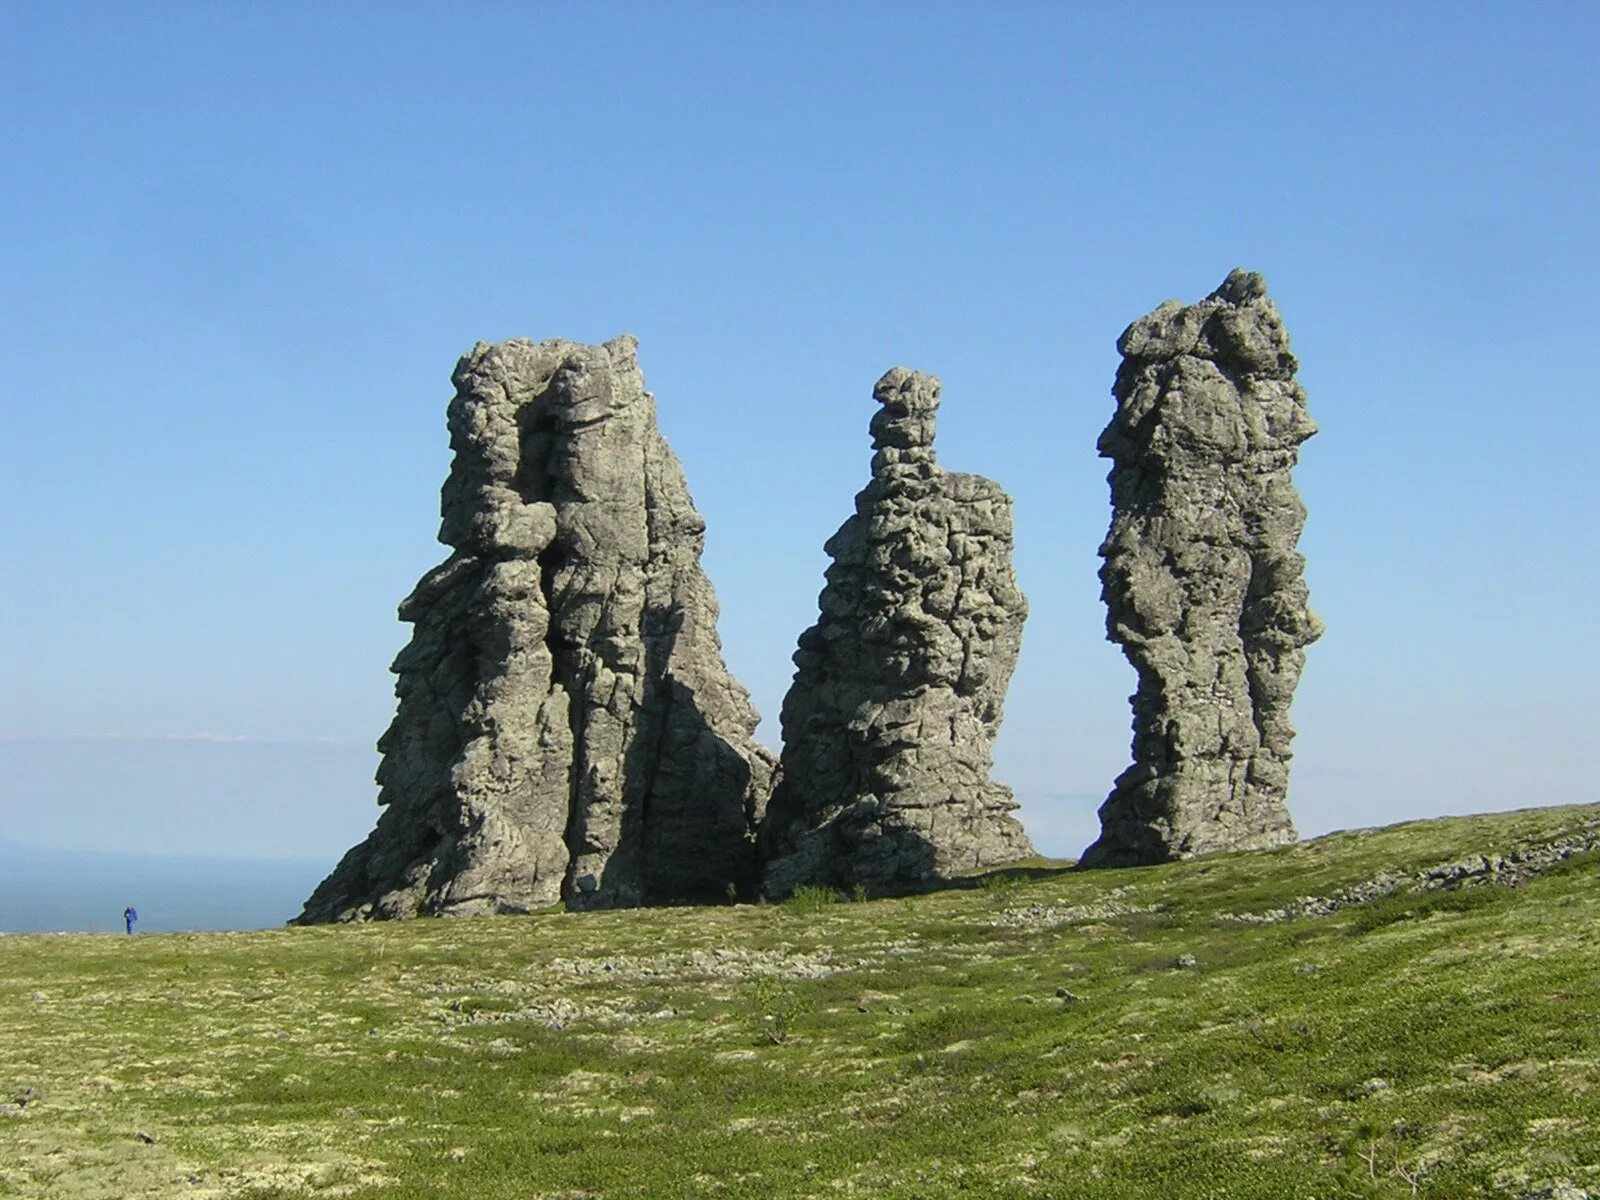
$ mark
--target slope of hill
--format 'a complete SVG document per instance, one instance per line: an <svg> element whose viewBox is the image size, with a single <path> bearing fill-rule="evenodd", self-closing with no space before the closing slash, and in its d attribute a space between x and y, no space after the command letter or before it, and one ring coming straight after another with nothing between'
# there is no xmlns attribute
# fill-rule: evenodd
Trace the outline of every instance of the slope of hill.
<svg viewBox="0 0 1600 1200"><path fill-rule="evenodd" d="M1417 823L1160 868L1077 874L1050 863L992 874L935 894L853 903L809 892L786 904L121 938L0 937L0 1195L55 1197L621 1198L626 1197L1345 1197L1584 1197L1600 1189L1600 808L1583 806Z"/></svg>

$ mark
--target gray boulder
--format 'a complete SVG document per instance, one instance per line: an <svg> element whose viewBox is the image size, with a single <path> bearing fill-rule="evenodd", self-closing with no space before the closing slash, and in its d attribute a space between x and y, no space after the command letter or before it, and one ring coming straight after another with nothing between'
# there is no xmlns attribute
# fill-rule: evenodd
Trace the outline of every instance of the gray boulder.
<svg viewBox="0 0 1600 1200"><path fill-rule="evenodd" d="M1033 854L1008 789L990 780L991 752L1027 609L1012 569L1011 499L993 482L974 475L948 473L937 466L932 445L941 384L932 377L897 368L884 375L874 390L872 482L856 497L856 512L824 546L831 558L817 624L800 637L794 681L784 703L782 768L762 832L765 893L778 898L808 884L886 892L966 869L1014 861Z"/></svg>
<svg viewBox="0 0 1600 1200"><path fill-rule="evenodd" d="M370 837L350 851L308 900L299 923L525 911L565 900L571 907L609 907L752 891L756 881L755 834L771 785L774 757L752 739L758 716L721 659L715 595L700 566L705 531L676 458L658 431L653 397L643 387L634 338L622 337L598 347L563 341L480 344L457 365L448 419L455 459L442 491L440 540L453 549L399 607L415 633L394 664L398 712L379 744L380 817Z"/></svg>
<svg viewBox="0 0 1600 1200"><path fill-rule="evenodd" d="M1117 411L1098 442L1101 455L1111 459L1112 523L1100 552L1108 637L1122 646L1139 674L1133 705L1132 761L1100 810L1102 834L1083 856L1083 867L1148 864L1223 850L1277 846L1295 839L1286 800L1293 733L1287 714L1309 645L1324 626L1310 610L1298 541L1306 512L1289 478L1301 443L1315 433L1283 324L1260 275L1235 270L1212 296L1191 307L1170 300L1127 328L1117 344L1123 358L1114 387Z"/></svg>

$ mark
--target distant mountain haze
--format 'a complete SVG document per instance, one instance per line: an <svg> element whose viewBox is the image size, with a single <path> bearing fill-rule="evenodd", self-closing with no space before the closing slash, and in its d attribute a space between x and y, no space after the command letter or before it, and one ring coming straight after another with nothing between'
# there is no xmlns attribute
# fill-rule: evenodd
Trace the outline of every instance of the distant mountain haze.
<svg viewBox="0 0 1600 1200"><path fill-rule="evenodd" d="M121 911L130 904L139 911L137 931L149 933L189 930L238 930L272 928L295 916L317 883L331 871L345 847L329 843L321 857L310 856L310 849L325 838L302 832L306 852L290 858L229 857L226 853L174 854L123 852L95 848L105 833L91 830L82 849L0 838L0 933L71 932L122 932ZM1091 839L1098 826L1093 814L1100 797L1087 794L1019 794L1033 839L1042 855L1068 858Z"/></svg>
<svg viewBox="0 0 1600 1200"><path fill-rule="evenodd" d="M322 859L265 859L129 854L52 849L0 838L0 933L61 932L114 932L122 936L122 911L131 904L140 914L135 931L149 933L189 930L262 929L279 925L297 913L306 895L332 864Z"/></svg>
<svg viewBox="0 0 1600 1200"><path fill-rule="evenodd" d="M231 858L311 858L336 854L365 835L378 813L372 775L378 759L373 743L388 717L374 711L372 737L331 740L221 736L209 733L169 736L92 735L0 737L0 830L19 843L83 851Z"/></svg>

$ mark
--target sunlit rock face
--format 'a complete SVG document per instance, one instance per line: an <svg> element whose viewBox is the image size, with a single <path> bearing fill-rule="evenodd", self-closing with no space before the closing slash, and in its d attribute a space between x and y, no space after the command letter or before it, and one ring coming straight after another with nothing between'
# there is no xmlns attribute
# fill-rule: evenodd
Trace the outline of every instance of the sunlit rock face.
<svg viewBox="0 0 1600 1200"><path fill-rule="evenodd" d="M752 737L759 717L720 657L715 593L700 567L705 525L692 503L681 467L657 428L655 400L644 388L632 337L596 346L560 341L479 344L456 368L448 421L455 460L442 492L440 540L452 550L400 606L414 636L395 661L398 712L379 744L380 817L371 836L350 851L307 902L300 922L525 911L562 901L581 909L715 897L756 887L755 833L770 789L775 760Z"/></svg>
<svg viewBox="0 0 1600 1200"><path fill-rule="evenodd" d="M872 480L856 497L856 512L824 546L831 557L817 623L800 638L796 674L782 710L783 750L780 776L763 830L764 891L775 898L808 884L887 892L967 869L1012 861L1033 854L1008 789L990 780L991 746L1000 726L1004 697L1018 653L1026 605L1013 574L1011 500L996 484L979 476L946 472L937 465L932 444L941 386L935 378L896 367L874 389Z"/></svg>
<svg viewBox="0 0 1600 1200"><path fill-rule="evenodd" d="M1295 838L1286 800L1293 733L1287 715L1309 644L1321 636L1323 625L1310 610L1298 542L1306 512L1289 478L1301 444L1315 432L1282 321L1260 275L1235 270L1215 293L1193 306L1170 300L1127 328L1117 344L1123 358L1115 383L1116 413L1098 442L1101 455L1111 459L1112 523L1100 553L1109 638L1123 647L1139 676L1133 703L1132 762L1100 810L1102 834L1083 856L1083 866L1137 865L1232 849L1272 847Z"/></svg>

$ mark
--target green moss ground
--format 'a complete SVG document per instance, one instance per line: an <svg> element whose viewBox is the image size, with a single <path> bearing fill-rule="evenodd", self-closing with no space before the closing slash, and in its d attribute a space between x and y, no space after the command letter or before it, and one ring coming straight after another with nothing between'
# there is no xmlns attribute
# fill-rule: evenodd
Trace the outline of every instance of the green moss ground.
<svg viewBox="0 0 1600 1200"><path fill-rule="evenodd" d="M1600 1195L1600 866L1590 854L1522 884L1380 899L1328 915L1252 925L1228 919L1380 876L1596 828L1600 809L1586 806L1427 822L1154 869L1076 874L1046 863L976 879L968 886L904 899L479 919L234 934L0 937L0 1196L469 1198L778 1197L1435 1197Z"/></svg>

